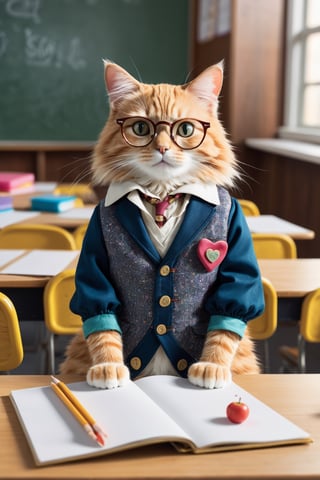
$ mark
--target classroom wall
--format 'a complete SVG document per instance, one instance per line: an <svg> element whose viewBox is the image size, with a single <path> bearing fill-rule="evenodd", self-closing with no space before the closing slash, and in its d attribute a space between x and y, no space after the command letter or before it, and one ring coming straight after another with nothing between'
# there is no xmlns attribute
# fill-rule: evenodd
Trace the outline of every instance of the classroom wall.
<svg viewBox="0 0 320 480"><path fill-rule="evenodd" d="M319 181L320 177L320 165L298 160L280 155L275 155L246 147L245 142L246 138L268 138L277 137L278 128L282 125L284 76L283 67L285 59L285 40L286 0L233 0L230 4L230 26L221 35L217 25L214 35L206 41L200 41L197 32L199 22L200 0L196 0L194 6L194 27L192 31L193 41L192 62L193 70L197 72L210 65L224 59L225 75L220 104L220 117L228 133L241 167L242 180L233 191L234 196L251 199L257 203L262 213L278 215L288 220L314 230L316 234L315 240L297 241L298 255L302 257L320 257L320 217L319 213L320 197Z"/></svg>
<svg viewBox="0 0 320 480"><path fill-rule="evenodd" d="M296 241L298 256L308 258L320 258L320 215L319 211L320 199L320 165L280 155L272 154L245 147L244 154L246 161L245 169L247 177L242 184L242 195L254 201L259 205L261 213L277 215L290 221L315 231L315 238L311 240L304 240Z"/></svg>
<svg viewBox="0 0 320 480"><path fill-rule="evenodd" d="M320 216L317 208L320 203L319 176L319 165L249 149L245 145L245 139L252 137L275 137L282 120L283 76L286 0L235 0L231 1L230 29L221 34L216 34L204 41L199 39L198 33L199 21L199 0L164 0L159 9L158 0L144 0L153 8L151 33L145 32L145 38L154 41L154 48L140 68L146 69L148 80L158 81L159 77L178 83L185 80L186 73L190 71L192 77L204 68L224 58L225 64L225 77L220 104L220 116L233 144L243 172L243 180L233 193L237 196L251 199L257 202L263 213L272 213L314 230L316 234L315 240L298 242L298 254L305 257L319 257L320 247ZM24 149L18 142L10 143L10 148L2 145L0 136L0 169L24 170L35 171L38 180L72 181L89 180L90 156L98 125L91 141L67 146L62 143L41 145L33 143ZM143 4L142 0L109 0L103 2L107 5L126 4L128 8L137 8ZM177 37L182 60L174 76L170 78ZM106 106L102 78L98 78L99 101ZM135 73L130 64L131 59L126 47L122 47L120 59L125 59L130 67L131 73ZM168 39L162 26L167 25L167 17L174 32ZM0 15L0 62L1 58L1 37L3 39L3 15ZM77 0L77 4L100 4L99 0L88 2ZM118 28L114 35L125 36L125 31ZM1 0L0 9L9 4L9 0ZM160 26L159 16L163 11L166 17ZM99 55L108 55L107 46L103 46L103 51ZM28 1L12 2L27 7ZM19 18L17 25L25 21L34 22L32 18L25 20ZM5 90L0 87L0 103ZM184 18L183 25L180 29L176 26ZM0 63L0 79L4 78ZM146 42L138 45L143 51ZM63 4L68 0L54 0ZM163 47L159 57L159 44ZM173 15L173 5L178 6ZM0 104L0 120L3 112ZM40 0L37 4L43 5L44 0ZM134 25L135 31L140 26Z"/></svg>

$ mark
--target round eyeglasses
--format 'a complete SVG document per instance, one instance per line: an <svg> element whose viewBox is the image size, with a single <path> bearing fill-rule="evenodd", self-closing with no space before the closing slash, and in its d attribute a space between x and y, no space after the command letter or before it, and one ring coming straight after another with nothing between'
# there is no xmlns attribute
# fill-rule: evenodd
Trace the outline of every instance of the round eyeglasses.
<svg viewBox="0 0 320 480"><path fill-rule="evenodd" d="M134 147L144 147L149 145L153 140L157 134L157 127L161 125L168 126L170 130L170 137L173 142L182 149L189 150L199 147L205 138L207 130L210 126L210 123L190 118L181 119L171 123L166 121L160 121L156 123L149 119L144 117L124 117L115 121L120 125L122 135L125 141L130 145Z"/></svg>

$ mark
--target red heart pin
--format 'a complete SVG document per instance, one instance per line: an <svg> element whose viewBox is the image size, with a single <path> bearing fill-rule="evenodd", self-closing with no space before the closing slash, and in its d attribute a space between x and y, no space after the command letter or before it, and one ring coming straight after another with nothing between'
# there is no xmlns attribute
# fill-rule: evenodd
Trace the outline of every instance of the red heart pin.
<svg viewBox="0 0 320 480"><path fill-rule="evenodd" d="M228 248L227 242L221 240L216 242L213 242L205 238L200 240L198 245L197 252L199 258L201 262L207 271L210 272L215 268L222 262L226 255Z"/></svg>

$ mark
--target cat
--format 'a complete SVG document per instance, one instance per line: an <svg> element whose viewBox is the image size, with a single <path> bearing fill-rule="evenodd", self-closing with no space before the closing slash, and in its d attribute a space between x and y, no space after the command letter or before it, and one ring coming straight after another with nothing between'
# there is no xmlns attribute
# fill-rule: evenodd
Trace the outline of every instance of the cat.
<svg viewBox="0 0 320 480"><path fill-rule="evenodd" d="M223 63L210 66L188 83L180 85L141 83L120 66L105 60L105 80L110 106L109 117L99 137L93 153L92 166L93 184L108 186L106 198L96 207L85 237L76 273L76 291L71 302L71 310L84 318L83 331L74 337L66 349L66 357L59 370L63 374L75 373L85 375L88 383L99 388L113 388L125 385L130 379L145 375L168 374L186 376L192 384L206 388L221 388L230 382L233 374L259 373L260 367L253 343L246 331L246 322L262 313L264 306L262 284L249 230L238 202L226 191L241 178L233 150L218 116L218 100L223 80ZM161 213L155 211L159 202L165 200Z"/></svg>

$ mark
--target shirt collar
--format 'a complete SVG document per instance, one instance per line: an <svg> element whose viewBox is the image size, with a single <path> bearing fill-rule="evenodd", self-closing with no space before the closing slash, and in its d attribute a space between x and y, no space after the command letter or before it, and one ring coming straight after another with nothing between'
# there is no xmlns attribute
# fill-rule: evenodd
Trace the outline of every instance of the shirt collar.
<svg viewBox="0 0 320 480"><path fill-rule="evenodd" d="M183 193L192 195L200 198L209 203L216 205L220 204L219 196L217 186L212 183L193 183L184 185L171 192L172 194L179 193ZM134 190L138 190L150 196L154 196L149 190L133 181L127 181L120 183L111 183L108 189L105 200L105 206L109 206L111 205L121 198L125 196Z"/></svg>

